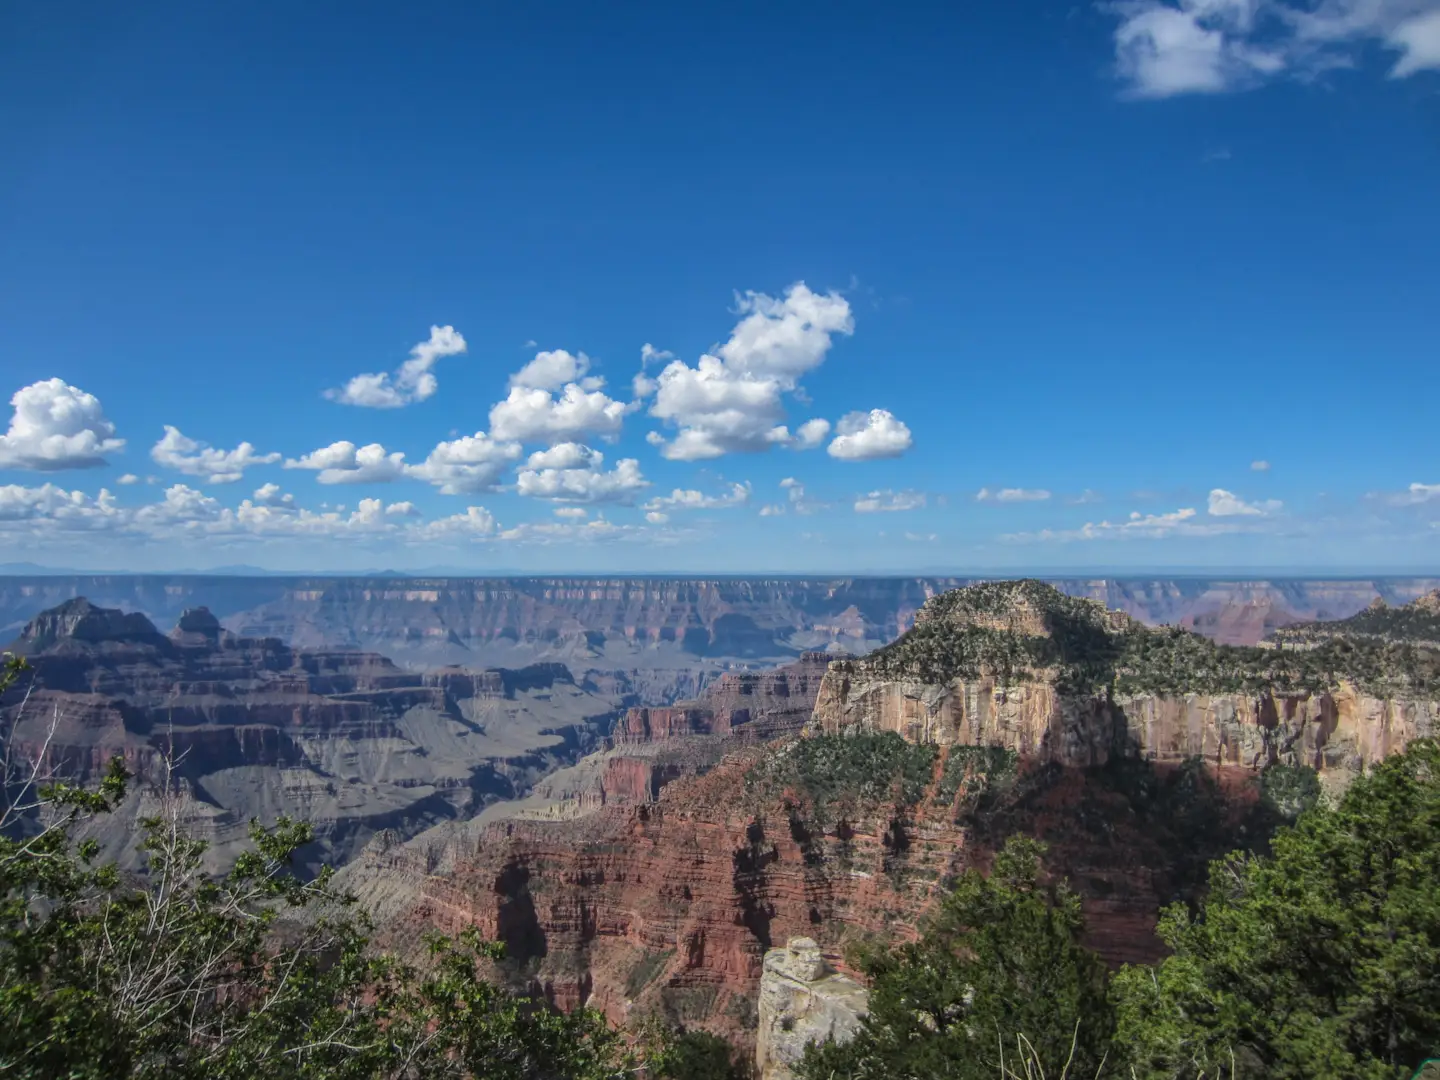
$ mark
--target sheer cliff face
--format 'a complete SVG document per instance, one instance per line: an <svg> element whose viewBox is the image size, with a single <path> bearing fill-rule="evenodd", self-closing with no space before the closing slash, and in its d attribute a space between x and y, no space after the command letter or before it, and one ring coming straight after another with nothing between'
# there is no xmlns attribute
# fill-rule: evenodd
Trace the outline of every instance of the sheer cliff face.
<svg viewBox="0 0 1440 1080"><path fill-rule="evenodd" d="M186 611L171 635L162 634L142 615L103 608L77 598L35 617L9 649L26 657L33 670L3 703L14 751L61 776L87 782L119 755L138 780L125 807L97 824L98 837L117 858L132 858L138 817L154 809L146 790L165 780L168 759L196 829L211 843L216 867L225 865L244 841L248 820L288 814L314 824L320 837L309 861L345 861L379 828L407 836L441 820L475 813L491 801L523 794L535 780L593 748L616 714L614 702L577 686L562 665L542 665L519 671L403 670L381 656L357 652L294 649L273 639L246 639L227 634L206 609Z"/></svg>
<svg viewBox="0 0 1440 1080"><path fill-rule="evenodd" d="M1229 648L1177 630L1152 630L1098 604L1071 599L1035 581L973 587L940 597L922 609L911 632L864 660L835 662L826 672L810 726L815 732L890 731L916 743L1005 747L1033 760L1085 767L1101 765L1116 757L1175 763L1197 757L1215 766L1299 765L1350 776L1436 730L1440 713L1440 648L1422 639L1407 640L1396 631L1361 635L1355 627L1375 624L1429 631L1434 593L1385 615L1371 612L1308 634L1286 631L1292 646L1263 649Z"/></svg>
<svg viewBox="0 0 1440 1080"><path fill-rule="evenodd" d="M893 731L909 741L1005 747L1028 757L1073 766L1102 765L1117 754L1175 763L1197 756L1212 764L1262 768L1275 762L1351 774L1402 749L1410 741L1440 732L1440 703L1431 697L1404 692L1378 698L1344 682L1332 691L1310 695L1277 695L1272 693L1096 695L1066 693L1043 671L1037 678L1004 684L992 674L937 685L869 673L862 665L855 668L836 667L826 674L811 722L814 730L832 733L848 730Z"/></svg>

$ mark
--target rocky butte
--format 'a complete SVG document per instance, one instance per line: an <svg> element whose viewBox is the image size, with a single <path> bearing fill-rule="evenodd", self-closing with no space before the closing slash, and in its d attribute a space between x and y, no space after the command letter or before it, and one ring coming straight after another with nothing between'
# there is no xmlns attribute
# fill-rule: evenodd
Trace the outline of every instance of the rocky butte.
<svg viewBox="0 0 1440 1080"><path fill-rule="evenodd" d="M284 813L315 825L320 842L307 854L310 864L346 862L379 830L402 838L444 819L473 816L492 801L524 795L535 780L593 750L617 713L617 701L576 686L567 669L557 663L514 670L406 671L380 655L355 651L292 648L273 638L248 638L229 633L204 607L183 612L171 634L162 634L144 615L103 608L77 597L34 617L7 650L24 656L34 671L3 702L13 750L57 775L82 781L93 779L117 755L140 780L122 810L99 821L100 837L112 855L130 859L137 818L155 811L154 790L168 787L183 799L186 815L222 867L244 841L250 818L271 822Z"/></svg>
<svg viewBox="0 0 1440 1080"><path fill-rule="evenodd" d="M913 631L862 660L832 663L825 676L811 723L816 731L893 731L909 741L1006 747L1026 757L1072 766L1102 765L1114 755L1175 763L1195 757L1217 766L1306 765L1325 772L1353 773L1435 730L1438 667L1430 647L1362 631L1381 610L1408 629L1433 621L1434 593L1400 610L1373 609L1346 621L1284 632L1269 648L1228 648L1179 629L1152 629L1089 600L1068 597L1037 581L974 586L937 597L920 610Z"/></svg>
<svg viewBox="0 0 1440 1080"><path fill-rule="evenodd" d="M866 658L829 663L805 734L752 745L716 732L703 699L675 723L626 716L611 755L713 740L692 770L664 784L633 788L634 803L598 800L558 821L523 817L438 827L406 843L370 851L344 872L349 885L377 907L385 940L404 947L428 927L476 926L509 947L505 976L567 1007L587 1001L619 1020L652 1013L754 1046L761 1017L758 999L766 951L803 936L837 959L857 937L906 933L956 873L970 865L984 869L1006 836L1020 830L1048 843L1048 870L1068 878L1084 898L1091 944L1112 962L1154 959L1160 947L1152 932L1160 905L1197 894L1208 860L1236 847L1257 846L1303 802L1307 775L1338 785L1374 760L1433 730L1439 688L1436 650L1403 634L1348 634L1344 624L1315 632L1326 640L1259 648L1224 646L1182 629L1149 629L1127 615L1034 581L977 586L937 596L923 607L911 632Z"/></svg>

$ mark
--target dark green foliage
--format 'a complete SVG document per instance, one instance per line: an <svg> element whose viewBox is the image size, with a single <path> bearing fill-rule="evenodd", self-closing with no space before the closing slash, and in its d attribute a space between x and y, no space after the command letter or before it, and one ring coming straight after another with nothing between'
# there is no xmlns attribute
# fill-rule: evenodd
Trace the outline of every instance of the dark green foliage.
<svg viewBox="0 0 1440 1080"><path fill-rule="evenodd" d="M809 1048L799 1071L804 1080L928 1080L933 1077L991 1080L1002 1075L1002 1054L1014 1058L1017 1035L1026 1038L1042 1062L1071 1062L1071 1076L1093 1078L1105 1059L1112 1032L1103 965L1078 942L1083 923L1079 898L1063 885L1047 885L1040 878L1041 844L1017 837L1006 845L988 876L966 870L918 942L871 954L861 959L871 978L870 1011L854 1041L842 1046L831 1042Z"/></svg>
<svg viewBox="0 0 1440 1080"><path fill-rule="evenodd" d="M700 1031L691 1031L668 1037L662 1050L651 1061L648 1076L654 1080L739 1080L748 1075L748 1070L729 1043L715 1035Z"/></svg>
<svg viewBox="0 0 1440 1080"><path fill-rule="evenodd" d="M1119 1020L1119 1045L1129 1048L1137 1078L1262 1077L1281 1079L1405 1077L1440 1045L1440 798L1440 746L1425 739L1355 782L1335 809L1318 803L1275 836L1269 858L1235 853L1211 866L1209 894L1197 913L1178 905L1165 911L1159 932L1175 954L1153 968L1125 968L1115 979L1114 994ZM1304 779L1285 779L1282 790L1304 796Z"/></svg>
<svg viewBox="0 0 1440 1080"><path fill-rule="evenodd" d="M934 800L941 805L951 805L962 792L966 803L977 801L984 795L993 795L1012 784L1018 775L1019 756L1015 751L1000 747L956 745L949 748Z"/></svg>
<svg viewBox="0 0 1440 1080"><path fill-rule="evenodd" d="M1280 629L1274 633L1275 640L1304 644L1336 636L1355 637L1372 637L1396 643L1406 642L1440 647L1440 596L1433 592L1427 597L1412 603L1396 607L1378 603L1346 619L1327 622L1302 623Z"/></svg>
<svg viewBox="0 0 1440 1080"><path fill-rule="evenodd" d="M1300 816L1318 803L1321 793L1319 777L1315 769L1305 766L1292 766L1279 763L1267 767L1261 775L1261 808L1277 824L1293 824Z"/></svg>
<svg viewBox="0 0 1440 1080"><path fill-rule="evenodd" d="M912 806L920 801L932 777L937 750L933 745L909 743L896 734L859 732L851 734L824 735L801 739L761 758L746 779L749 788L778 793L789 792L792 798L803 803L816 822L829 821L840 808L857 805L874 805L888 800L899 806Z"/></svg>

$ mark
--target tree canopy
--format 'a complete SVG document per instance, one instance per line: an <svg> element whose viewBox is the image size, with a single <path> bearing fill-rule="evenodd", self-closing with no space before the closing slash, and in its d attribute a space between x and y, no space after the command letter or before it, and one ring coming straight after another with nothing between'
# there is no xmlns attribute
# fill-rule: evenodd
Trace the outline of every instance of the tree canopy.
<svg viewBox="0 0 1440 1080"><path fill-rule="evenodd" d="M1176 905L1163 913L1159 934L1174 953L1156 966L1126 968L1114 979L1118 1041L1128 1049L1136 1077L1260 1076L1278 1078L1407 1078L1422 1060L1440 1051L1440 745L1423 739L1354 782L1336 806L1315 805L1274 837L1268 858L1234 853L1212 864L1207 895L1196 913Z"/></svg>
<svg viewBox="0 0 1440 1080"><path fill-rule="evenodd" d="M1004 1075L1005 1061L1030 1055L1046 1061L1070 1061L1076 1075L1092 1076L1106 1058L1111 1025L1103 963L1079 943L1083 924L1079 897L1062 883L1043 883L1040 872L1041 844L1017 837L1006 844L988 875L967 869L918 940L857 958L871 979L870 1011L853 1041L844 1045L826 1044L810 1048L800 1070L805 1080L928 1080L933 1077L988 1080Z"/></svg>

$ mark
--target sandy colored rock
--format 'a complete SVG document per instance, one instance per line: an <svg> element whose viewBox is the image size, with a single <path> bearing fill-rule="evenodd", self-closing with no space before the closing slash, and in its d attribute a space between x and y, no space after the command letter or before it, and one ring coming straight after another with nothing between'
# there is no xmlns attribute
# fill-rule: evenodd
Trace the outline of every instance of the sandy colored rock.
<svg viewBox="0 0 1440 1080"><path fill-rule="evenodd" d="M765 954L759 987L756 1065L760 1080L792 1080L792 1066L800 1060L807 1045L833 1038L840 1044L853 1038L868 1010L868 991L859 982L832 969L815 940L801 937L792 939L783 947L771 949Z"/></svg>
<svg viewBox="0 0 1440 1080"><path fill-rule="evenodd" d="M994 676L955 680L939 687L914 680L877 677L839 665L831 668L823 680L809 730L828 733L850 730L892 731L913 742L1005 747L1028 757L1074 766L1102 765L1116 754L1174 763L1197 756L1213 764L1260 768L1276 762L1352 774L1403 749L1410 741L1436 733L1440 702L1422 697L1376 698L1344 683L1334 692L1314 695L1228 694L1141 695L1111 698L1099 695L1066 696L1044 678L1002 685Z"/></svg>

